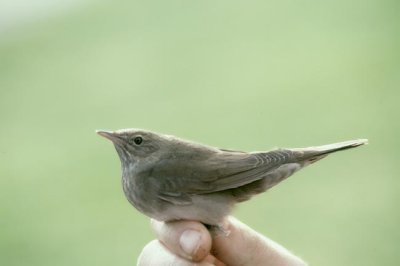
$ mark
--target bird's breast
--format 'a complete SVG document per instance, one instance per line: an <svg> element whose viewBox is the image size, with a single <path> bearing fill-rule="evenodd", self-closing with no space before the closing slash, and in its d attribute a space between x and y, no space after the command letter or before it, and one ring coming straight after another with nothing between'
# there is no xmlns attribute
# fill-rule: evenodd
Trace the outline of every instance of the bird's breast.
<svg viewBox="0 0 400 266"><path fill-rule="evenodd" d="M158 186L154 179L148 176L135 175L126 173L122 177L122 184L124 193L128 201L138 210L144 214L148 216L153 218L157 218L157 213L161 213L163 206L160 202L160 200L157 196Z"/></svg>

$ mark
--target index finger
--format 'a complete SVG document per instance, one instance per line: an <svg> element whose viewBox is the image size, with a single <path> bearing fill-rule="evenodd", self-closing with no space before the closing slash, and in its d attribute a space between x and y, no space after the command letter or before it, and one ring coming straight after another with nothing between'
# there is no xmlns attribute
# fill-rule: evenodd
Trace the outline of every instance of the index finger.
<svg viewBox="0 0 400 266"><path fill-rule="evenodd" d="M226 229L229 231L229 235L218 234L213 239L213 247L212 254L227 265L264 265L285 266L289 265L298 266L304 266L307 264L299 258L295 256L286 249L280 245L260 234L238 220L229 216L225 222Z"/></svg>

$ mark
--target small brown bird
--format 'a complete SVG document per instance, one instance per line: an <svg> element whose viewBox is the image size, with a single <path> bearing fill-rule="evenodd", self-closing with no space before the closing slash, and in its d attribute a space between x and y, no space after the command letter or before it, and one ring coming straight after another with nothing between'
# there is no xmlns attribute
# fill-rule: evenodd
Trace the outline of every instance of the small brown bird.
<svg viewBox="0 0 400 266"><path fill-rule="evenodd" d="M265 191L277 184L302 168L325 157L330 153L355 147L368 143L365 139L356 140L315 147L292 149L281 149L265 152L243 152L215 148L180 139L173 136L159 134L140 129L125 129L114 131L97 131L97 133L113 142L121 161L123 190L129 202L138 210L148 216L161 221L167 221L183 219L200 221L205 224L218 226L231 211L235 203L241 202L249 199L254 195Z"/></svg>

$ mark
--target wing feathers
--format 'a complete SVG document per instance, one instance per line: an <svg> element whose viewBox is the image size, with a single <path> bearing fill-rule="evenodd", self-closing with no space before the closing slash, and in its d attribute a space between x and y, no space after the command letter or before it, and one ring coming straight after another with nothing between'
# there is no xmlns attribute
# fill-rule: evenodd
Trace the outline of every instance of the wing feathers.
<svg viewBox="0 0 400 266"><path fill-rule="evenodd" d="M151 175L155 178L163 179L162 186L160 189L160 198L172 202L177 201L177 204L190 204L190 194L204 194L227 190L231 190L232 194L237 194L238 199L247 197L246 193L253 191L253 194L263 191L273 186L308 164L326 156L329 153L359 146L365 144L366 140L351 141L322 146L299 149L280 149L267 152L256 152L250 153L225 150L216 150L216 152L206 157L202 156L180 156L176 154L171 158L165 158L154 167Z"/></svg>
<svg viewBox="0 0 400 266"><path fill-rule="evenodd" d="M263 153L219 153L205 161L193 162L187 165L188 170L181 166L173 167L168 169L174 169L174 173L170 172L168 176L161 176L161 173L166 173L162 170L158 171L153 171L153 175L158 172L161 178L168 179L164 184L169 187L163 187L164 191L177 191L189 194L205 194L240 187L261 179L281 165L291 162L293 156L289 150L277 150ZM171 162L168 163L170 167ZM187 174L189 171L191 174Z"/></svg>

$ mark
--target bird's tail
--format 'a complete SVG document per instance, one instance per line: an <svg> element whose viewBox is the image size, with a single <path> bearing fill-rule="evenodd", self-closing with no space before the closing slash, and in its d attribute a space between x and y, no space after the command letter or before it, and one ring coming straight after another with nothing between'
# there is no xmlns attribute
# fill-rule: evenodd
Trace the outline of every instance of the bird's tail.
<svg viewBox="0 0 400 266"><path fill-rule="evenodd" d="M308 163L312 163L321 159L331 153L343 150L354 148L368 143L368 139L357 139L359 140L354 140L337 143L319 146L314 147L291 149L296 156L298 160L307 161Z"/></svg>

